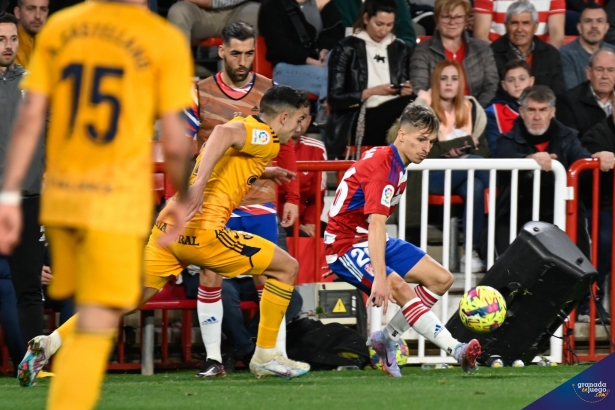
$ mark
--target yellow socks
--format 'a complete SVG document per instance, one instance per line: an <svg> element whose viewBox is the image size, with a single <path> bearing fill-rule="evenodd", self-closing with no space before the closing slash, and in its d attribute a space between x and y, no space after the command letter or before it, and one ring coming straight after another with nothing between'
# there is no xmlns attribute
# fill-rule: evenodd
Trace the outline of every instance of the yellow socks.
<svg viewBox="0 0 615 410"><path fill-rule="evenodd" d="M84 333L76 331L63 340L63 347L58 354L53 369L56 376L51 383L47 404L47 410L79 410L92 409L96 406L110 351L113 345L115 332L103 333Z"/></svg>
<svg viewBox="0 0 615 410"><path fill-rule="evenodd" d="M256 345L261 348L270 349L275 348L277 335L282 321L288 307L294 286L285 284L279 281L269 278L265 284L260 305L260 321Z"/></svg>

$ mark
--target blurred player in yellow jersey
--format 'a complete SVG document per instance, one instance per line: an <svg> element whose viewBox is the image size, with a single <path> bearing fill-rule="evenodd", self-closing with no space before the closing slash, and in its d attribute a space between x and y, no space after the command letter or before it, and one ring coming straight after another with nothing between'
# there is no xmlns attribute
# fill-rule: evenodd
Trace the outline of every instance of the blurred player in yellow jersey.
<svg viewBox="0 0 615 410"><path fill-rule="evenodd" d="M79 314L70 333L63 340L64 346L55 363L56 378L51 382L48 409L89 409L95 406L118 321L122 314L137 306L142 290L143 245L151 224L152 194L151 142L154 118L160 117L162 138L168 175L179 190L178 199L166 216L173 223L159 239L162 245L172 242L180 234L187 212L187 182L189 174L189 141L185 138L181 110L190 104L191 62L189 50L181 33L164 20L148 11L145 0L87 2L55 14L40 33L23 87L26 93L13 133L4 183L0 195L0 253L9 253L16 244L21 224L19 209L21 184L49 108L51 113L47 144L47 168L41 208L41 222L46 226L56 273L49 294L58 299L74 296ZM29 355L23 360L20 383L28 386L36 375L37 363L47 361L46 350L35 337L29 344Z"/></svg>
<svg viewBox="0 0 615 410"><path fill-rule="evenodd" d="M286 86L274 86L265 93L260 102L260 116L238 117L224 124L216 127L199 154L190 182L191 214L194 214L177 240L169 246L161 246L158 240L174 223L163 209L157 220L145 252L145 288L154 293L163 286L171 276L178 275L188 264L196 265L227 277L242 275L265 275L267 279L261 301L260 309L261 315L255 353L249 367L257 377L271 375L289 378L299 376L309 371L309 365L289 360L275 349L277 333L289 303L298 269L297 261L284 251L266 239L244 232L230 230L225 226L233 211L252 185L260 177L270 178L277 176L264 173L266 164L278 154L281 145L288 142L304 117L303 108L309 106L307 94ZM172 209L172 202L167 209Z"/></svg>

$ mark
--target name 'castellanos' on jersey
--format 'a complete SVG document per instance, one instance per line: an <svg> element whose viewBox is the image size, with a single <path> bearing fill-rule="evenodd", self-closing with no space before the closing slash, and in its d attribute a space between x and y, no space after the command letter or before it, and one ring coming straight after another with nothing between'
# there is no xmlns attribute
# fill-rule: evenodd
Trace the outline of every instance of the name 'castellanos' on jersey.
<svg viewBox="0 0 615 410"><path fill-rule="evenodd" d="M367 247L369 216L373 214L380 214L390 216L394 210L406 188L407 172L396 147L392 144L385 147L375 147L364 153L361 159L353 166L347 170L336 192L335 198L329 211L329 220L325 235L324 242L331 247L326 257L329 264L334 262L354 247Z"/></svg>

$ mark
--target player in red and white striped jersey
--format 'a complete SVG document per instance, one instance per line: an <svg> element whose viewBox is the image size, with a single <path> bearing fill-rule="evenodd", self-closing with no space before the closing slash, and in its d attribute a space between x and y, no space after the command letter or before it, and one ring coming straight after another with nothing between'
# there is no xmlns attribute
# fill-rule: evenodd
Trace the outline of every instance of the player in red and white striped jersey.
<svg viewBox="0 0 615 410"><path fill-rule="evenodd" d="M438 133L439 121L430 108L412 104L402 114L397 137L394 143L387 147L376 147L366 152L358 162L346 172L338 187L334 201L329 211L329 221L325 234L325 250L328 265L336 275L369 295L368 305L383 306L385 314L389 297L397 303L401 308L385 328L370 335L367 343L374 348L383 362L383 368L392 377L402 377L396 359L397 341L410 327L459 361L464 370L469 373L474 369L481 347L477 340L461 343L455 339L430 309L450 287L454 280L452 274L419 248L402 240L388 237L386 233L386 220L393 212L405 190L407 177L406 168L410 163L419 163L426 158ZM412 289L406 282L419 284Z"/></svg>

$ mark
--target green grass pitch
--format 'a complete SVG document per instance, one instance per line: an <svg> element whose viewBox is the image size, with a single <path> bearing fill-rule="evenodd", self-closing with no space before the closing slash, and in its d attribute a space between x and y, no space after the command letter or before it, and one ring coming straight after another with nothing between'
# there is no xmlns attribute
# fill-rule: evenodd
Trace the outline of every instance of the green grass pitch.
<svg viewBox="0 0 615 410"><path fill-rule="evenodd" d="M467 375L459 368L435 370L423 370L418 367L404 367L402 379L390 379L384 372L368 368L362 371L319 371L291 381L275 378L256 380L249 372L238 372L223 378L208 380L196 379L193 371L160 372L150 377L133 374L110 374L106 377L98 409L163 409L167 410L188 409L264 409L268 410L327 409L375 410L390 409L521 409L588 367L584 366L539 367L534 365L523 368L481 368L473 375ZM49 379L40 380L33 388L21 388L15 379L3 376L0 380L0 408L7 410L43 409L49 385Z"/></svg>

